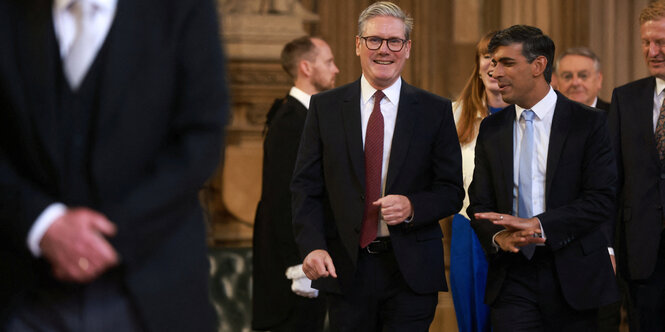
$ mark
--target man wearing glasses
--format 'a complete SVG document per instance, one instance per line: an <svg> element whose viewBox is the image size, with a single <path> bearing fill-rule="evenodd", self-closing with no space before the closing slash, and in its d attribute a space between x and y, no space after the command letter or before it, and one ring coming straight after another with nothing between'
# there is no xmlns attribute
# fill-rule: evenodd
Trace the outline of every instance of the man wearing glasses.
<svg viewBox="0 0 665 332"><path fill-rule="evenodd" d="M346 331L426 331L433 319L437 301L437 292L447 290L444 273L442 235L438 220L454 213L461 208L464 193L462 185L461 156L450 101L409 85L401 79L401 73L410 53L412 21L398 6L389 2L376 2L363 11L359 18L359 34L356 38L356 53L360 59L362 70L361 78L353 83L312 96L292 181L294 227L296 239L304 259L303 270L315 288L327 294L330 305L330 320L333 330Z"/></svg>

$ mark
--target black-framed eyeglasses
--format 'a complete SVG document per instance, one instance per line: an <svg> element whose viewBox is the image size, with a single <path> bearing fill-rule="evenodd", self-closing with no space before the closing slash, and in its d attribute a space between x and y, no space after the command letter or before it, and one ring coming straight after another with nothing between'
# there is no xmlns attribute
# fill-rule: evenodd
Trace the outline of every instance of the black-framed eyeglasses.
<svg viewBox="0 0 665 332"><path fill-rule="evenodd" d="M386 39L375 36L359 36L359 38L364 39L366 47L370 50L376 50L380 49L385 40L387 45L390 51L397 52L401 51L405 44L408 40L397 38L392 38Z"/></svg>

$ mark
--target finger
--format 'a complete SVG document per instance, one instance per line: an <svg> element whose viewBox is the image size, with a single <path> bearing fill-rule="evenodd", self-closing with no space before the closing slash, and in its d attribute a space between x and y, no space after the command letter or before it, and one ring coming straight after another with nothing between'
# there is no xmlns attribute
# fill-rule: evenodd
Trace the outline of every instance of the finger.
<svg viewBox="0 0 665 332"><path fill-rule="evenodd" d="M484 212L482 213L478 213L474 214L474 217L477 219L485 219L493 221L494 220L502 220L502 215L494 212Z"/></svg>
<svg viewBox="0 0 665 332"><path fill-rule="evenodd" d="M103 216L100 215L91 219L91 226L98 232L107 236L113 236L117 233L117 229L116 225Z"/></svg>
<svg viewBox="0 0 665 332"><path fill-rule="evenodd" d="M327 270L325 265L325 261L317 260L315 267L315 273L317 278L323 277L327 277L329 274Z"/></svg>
<svg viewBox="0 0 665 332"><path fill-rule="evenodd" d="M329 273L333 278L337 278L335 266L334 265L331 258L329 256L324 259L324 261L325 265Z"/></svg>
<svg viewBox="0 0 665 332"><path fill-rule="evenodd" d="M99 235L95 235L96 238L95 243L96 249L99 255L100 259L104 262L104 266L113 266L117 264L119 260L117 252L107 240L103 237Z"/></svg>
<svg viewBox="0 0 665 332"><path fill-rule="evenodd" d="M384 202L386 198L387 197L383 197L373 202L372 201L372 205L377 206L382 206L382 205Z"/></svg>

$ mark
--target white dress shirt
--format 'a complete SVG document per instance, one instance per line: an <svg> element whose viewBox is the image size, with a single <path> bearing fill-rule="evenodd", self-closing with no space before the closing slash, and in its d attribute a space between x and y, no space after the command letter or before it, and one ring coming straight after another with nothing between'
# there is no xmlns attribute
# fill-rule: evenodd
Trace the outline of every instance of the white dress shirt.
<svg viewBox="0 0 665 332"><path fill-rule="evenodd" d="M95 29L99 38L90 47L95 49L95 54L99 51L110 29L116 12L117 0L54 0L53 11L53 18L54 28L59 47L61 57L65 58L68 54L77 34L76 19L69 8L74 1L85 1L92 4L95 8L94 15Z"/></svg>
<svg viewBox="0 0 665 332"><path fill-rule="evenodd" d="M381 101L381 110L384 120L384 142L381 181L381 192L383 197L385 194L385 187L390 154L392 143L398 108L402 81L400 76L394 84L387 88L382 90L385 96ZM377 90L370 85L364 75L361 76L361 98L360 103L362 131L363 149L364 146L368 121L373 109L374 103L373 95ZM377 227L377 237L384 237L389 235L388 227L380 214L379 219L379 227Z"/></svg>
<svg viewBox="0 0 665 332"><path fill-rule="evenodd" d="M289 94L290 96L296 99L305 106L306 109L309 109L310 99L311 101L311 95L308 94L302 90L294 86L290 89Z"/></svg>
<svg viewBox="0 0 665 332"><path fill-rule="evenodd" d="M660 109L662 105L665 98L665 94L663 91L665 88L665 80L660 78L656 78L656 86L654 92L653 115L653 129L655 134L656 127L658 118L660 113Z"/></svg>
<svg viewBox="0 0 665 332"><path fill-rule="evenodd" d="M556 105L557 95L551 87L548 94L530 109L537 115L533 118L534 140L534 159L531 166L532 182L532 197L526 199L532 202L533 210L533 217L545 211L546 204L545 199L545 193L546 171L549 141L554 111ZM513 151L514 159L513 178L514 182L513 193L513 211L515 215L518 210L517 204L518 200L519 172L519 168L520 150L522 138L525 128L525 121L521 118L521 114L525 109L515 104L516 119L513 128Z"/></svg>
<svg viewBox="0 0 665 332"><path fill-rule="evenodd" d="M593 103L589 106L596 108L596 106L598 101L598 97L595 97Z"/></svg>
<svg viewBox="0 0 665 332"><path fill-rule="evenodd" d="M52 14L55 33L59 46L60 56L64 59L67 55L75 39L77 32L76 19L69 9L70 5L76 0L54 0ZM38 217L30 229L26 240L28 248L35 257L41 256L41 251L39 244L45 232L56 219L63 215L66 211L66 206L61 203L53 203L46 208ZM92 3L95 8L94 14L95 26L99 39L89 46L95 49L95 53L98 52L107 36L115 16L117 4L117 0L77 0Z"/></svg>

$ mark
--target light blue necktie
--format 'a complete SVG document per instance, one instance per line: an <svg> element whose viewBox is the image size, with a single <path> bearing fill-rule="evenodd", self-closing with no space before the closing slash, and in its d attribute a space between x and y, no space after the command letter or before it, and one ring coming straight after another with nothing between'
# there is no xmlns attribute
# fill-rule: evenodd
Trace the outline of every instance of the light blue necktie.
<svg viewBox="0 0 665 332"><path fill-rule="evenodd" d="M523 218L529 218L533 217L532 197L532 169L534 149L534 137L533 120L536 114L531 110L524 110L521 115L525 122L525 129L523 134L520 148L519 171L518 198L518 217ZM521 252L525 255L527 259L531 259L535 251L535 244L530 244L521 248Z"/></svg>

